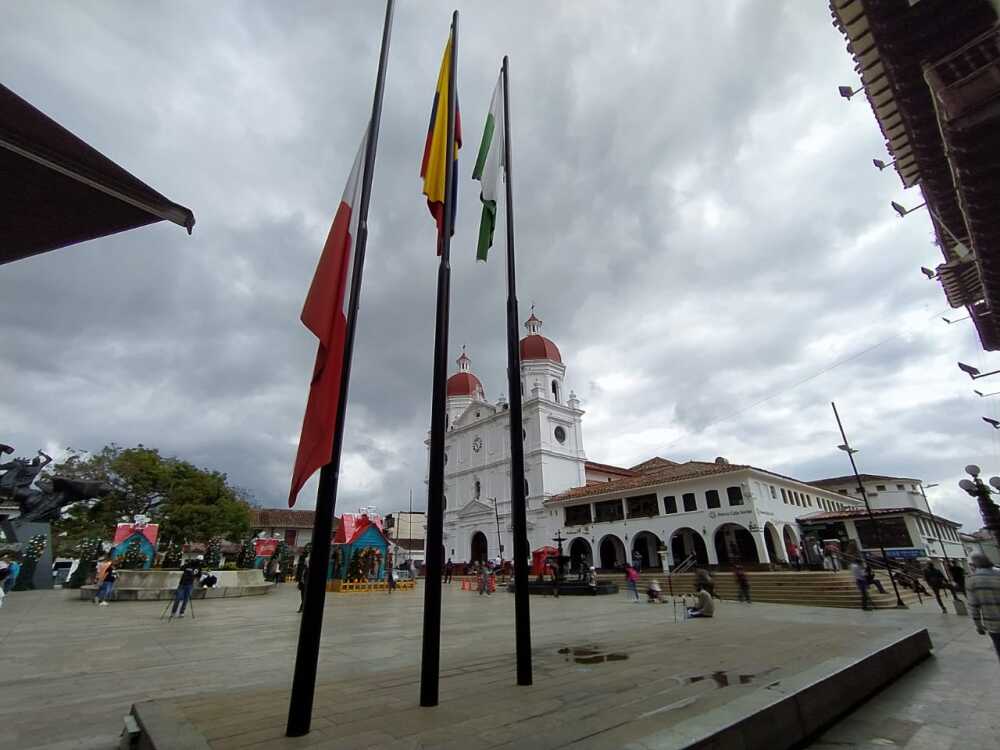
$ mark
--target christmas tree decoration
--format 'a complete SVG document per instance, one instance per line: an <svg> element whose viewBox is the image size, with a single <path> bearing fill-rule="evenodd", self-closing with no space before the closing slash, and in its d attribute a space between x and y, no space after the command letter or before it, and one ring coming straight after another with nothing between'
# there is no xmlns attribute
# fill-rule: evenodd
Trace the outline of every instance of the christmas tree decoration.
<svg viewBox="0 0 1000 750"><path fill-rule="evenodd" d="M47 538L45 534L36 534L31 537L22 553L22 567L14 587L14 591L34 590L33 578L37 563L43 554L47 544Z"/></svg>
<svg viewBox="0 0 1000 750"><path fill-rule="evenodd" d="M180 569L182 562L181 546L172 540L167 544L161 564L161 568L168 569Z"/></svg>
<svg viewBox="0 0 1000 750"><path fill-rule="evenodd" d="M84 538L77 546L75 550L79 558L79 563L66 584L67 588L78 589L92 579L96 572L96 561L100 554L101 548L101 540L97 538Z"/></svg>
<svg viewBox="0 0 1000 750"><path fill-rule="evenodd" d="M254 567L256 555L254 543L252 539L247 539L242 544L236 560L237 569L250 569Z"/></svg>
<svg viewBox="0 0 1000 750"><path fill-rule="evenodd" d="M222 540L217 537L213 537L208 542L203 564L204 569L208 570L219 569L221 562Z"/></svg>
<svg viewBox="0 0 1000 750"><path fill-rule="evenodd" d="M146 554L143 552L141 544L138 540L133 540L126 549L125 554L118 560L118 566L123 569L134 570L144 569L147 562Z"/></svg>

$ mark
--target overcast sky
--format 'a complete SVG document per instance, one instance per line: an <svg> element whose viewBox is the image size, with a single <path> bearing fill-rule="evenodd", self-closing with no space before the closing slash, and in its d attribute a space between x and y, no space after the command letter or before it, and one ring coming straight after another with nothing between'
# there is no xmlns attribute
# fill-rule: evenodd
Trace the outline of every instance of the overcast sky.
<svg viewBox="0 0 1000 750"><path fill-rule="evenodd" d="M849 473L829 403L836 400L862 471L916 477L942 485L928 493L937 511L979 529L976 505L955 486L968 462L1000 474L1000 442L980 416L998 416L996 399L979 400L955 360L993 369L969 322L947 325L938 316L963 317L918 270L941 261L924 211L899 220L888 201L916 205L922 197L870 163L887 153L866 100L843 101L835 88L858 80L825 2L469 3L461 15L458 85L465 134L457 228L453 244L451 362L465 343L490 401L505 393L503 254L498 249L485 266L474 261L480 205L471 169L501 57L509 53L521 319L532 303L567 364L566 382L582 400L586 454L593 460L629 466L657 454L676 460L722 456L807 480ZM285 503L316 344L297 318L370 109L384 9L377 3L47 3L10 4L0 31L2 82L134 174L197 215L194 235L166 222L0 267L0 442L15 444L18 454L139 442L224 472L270 506ZM426 505L424 440L429 420L436 271L435 233L417 178L429 111L452 5L405 0L398 5L390 54L338 512L373 503L383 512ZM314 484L301 494L301 507L313 506Z"/></svg>

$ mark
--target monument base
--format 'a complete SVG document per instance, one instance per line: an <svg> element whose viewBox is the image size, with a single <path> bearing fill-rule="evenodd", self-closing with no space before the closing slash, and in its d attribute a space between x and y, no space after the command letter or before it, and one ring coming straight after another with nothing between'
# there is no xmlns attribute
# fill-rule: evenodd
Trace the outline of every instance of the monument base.
<svg viewBox="0 0 1000 750"><path fill-rule="evenodd" d="M172 599L180 582L181 570L153 570L119 570L112 597L112 601L148 601ZM192 593L192 599L225 598L268 594L276 584L265 581L261 569L210 571L218 580L215 588L202 588L196 585ZM94 599L97 589L96 584L84 585L78 590L80 599L88 601Z"/></svg>

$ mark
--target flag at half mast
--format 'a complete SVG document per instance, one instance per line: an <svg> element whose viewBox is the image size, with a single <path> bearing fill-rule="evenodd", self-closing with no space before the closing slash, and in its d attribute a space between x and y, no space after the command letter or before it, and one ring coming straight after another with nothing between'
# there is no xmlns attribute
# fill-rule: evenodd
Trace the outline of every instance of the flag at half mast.
<svg viewBox="0 0 1000 750"><path fill-rule="evenodd" d="M339 404L346 343L348 310L354 266L362 185L362 174L368 134L366 129L313 278L301 315L302 322L319 340L318 349L292 479L288 501L289 507L293 506L299 491L312 474L332 460L334 433Z"/></svg>
<svg viewBox="0 0 1000 750"><path fill-rule="evenodd" d="M450 80L450 62L453 37L449 34L440 69L420 172L423 183L423 193L426 197L429 210L436 222L438 231L438 255L442 253L441 240L444 231L445 177L447 168L445 155L446 151L449 89L452 84ZM462 144L461 125L459 109L456 95L454 131L455 147L451 168L453 189L457 189L457 168L458 152ZM452 235L454 232L455 210L457 206L457 194L452 203Z"/></svg>
<svg viewBox="0 0 1000 750"><path fill-rule="evenodd" d="M500 176L504 168L504 145L503 90L501 73L494 90L476 163L472 177L481 182L481 199L483 206L476 259L485 263L489 249L492 245L497 212L497 197Z"/></svg>

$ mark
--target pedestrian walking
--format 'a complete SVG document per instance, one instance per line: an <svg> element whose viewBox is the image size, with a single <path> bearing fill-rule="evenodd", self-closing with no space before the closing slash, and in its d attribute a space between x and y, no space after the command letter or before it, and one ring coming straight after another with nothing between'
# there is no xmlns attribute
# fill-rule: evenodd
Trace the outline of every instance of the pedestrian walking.
<svg viewBox="0 0 1000 750"><path fill-rule="evenodd" d="M966 572L963 566L956 561L953 561L948 569L954 583L954 592L966 596Z"/></svg>
<svg viewBox="0 0 1000 750"><path fill-rule="evenodd" d="M391 567L387 567L386 573L387 577L387 585L389 595L394 591L396 587L396 583L393 570Z"/></svg>
<svg viewBox="0 0 1000 750"><path fill-rule="evenodd" d="M989 634L999 659L1000 657L1000 571L995 568L989 558L983 552L975 552L969 557L974 570L967 581L967 601L969 613L979 635Z"/></svg>
<svg viewBox="0 0 1000 750"><path fill-rule="evenodd" d="M454 567L454 565L450 557L449 557L445 565L444 571L445 573L445 583L451 583Z"/></svg>
<svg viewBox="0 0 1000 750"><path fill-rule="evenodd" d="M296 576L297 587L300 593L300 606L297 613L302 613L304 609L304 602L305 594L308 582L309 568L307 556L303 555L300 560Z"/></svg>
<svg viewBox="0 0 1000 750"><path fill-rule="evenodd" d="M868 593L869 584L865 568L857 561L851 562L850 570L854 578L857 587L861 595L861 606L862 610L868 610L872 609L870 599Z"/></svg>
<svg viewBox="0 0 1000 750"><path fill-rule="evenodd" d="M478 571L479 593L480 597L485 593L488 597L491 593L489 587L489 572L487 566L481 564Z"/></svg>
<svg viewBox="0 0 1000 750"><path fill-rule="evenodd" d="M97 574L98 587L94 602L100 606L109 606L108 601L113 594L114 583L117 579L117 573L112 559L109 558L102 563L98 565L98 576Z"/></svg>
<svg viewBox="0 0 1000 750"><path fill-rule="evenodd" d="M633 550L632 555L632 565L637 571L641 571L643 559L641 553L637 550Z"/></svg>
<svg viewBox="0 0 1000 750"><path fill-rule="evenodd" d="M734 574L738 589L738 600L742 602L751 603L750 590L750 583L747 575L742 566L738 565L734 567Z"/></svg>
<svg viewBox="0 0 1000 750"><path fill-rule="evenodd" d="M21 565L16 556L7 556L7 564L8 576L2 581L2 586L4 593L8 593L13 590L15 584L21 569Z"/></svg>
<svg viewBox="0 0 1000 750"><path fill-rule="evenodd" d="M879 580L875 575L870 564L866 564L865 568L866 576L869 585L874 585L878 592L885 595L887 593L881 582Z"/></svg>
<svg viewBox="0 0 1000 750"><path fill-rule="evenodd" d="M9 564L6 556L0 557L0 608L2 608L6 594L6 581L10 573Z"/></svg>
<svg viewBox="0 0 1000 750"><path fill-rule="evenodd" d="M182 618L185 616L185 611L190 600L195 582L200 578L201 571L200 560L187 561L182 567L180 580L176 590L173 603L170 614L171 619L175 616ZM178 607L180 608L179 614Z"/></svg>
<svg viewBox="0 0 1000 750"><path fill-rule="evenodd" d="M597 595L598 582L596 574L596 570L594 566L590 566L587 576L587 584L591 595Z"/></svg>
<svg viewBox="0 0 1000 750"><path fill-rule="evenodd" d="M801 570L801 561L799 548L793 541L789 541L786 546L789 561L793 568L797 571Z"/></svg>
<svg viewBox="0 0 1000 750"><path fill-rule="evenodd" d="M625 569L625 573L628 590L631 591L634 597L634 602L638 603L640 599L637 589L637 584L639 577L638 571L631 564L626 564Z"/></svg>
<svg viewBox="0 0 1000 750"><path fill-rule="evenodd" d="M947 614L947 610L942 601L940 593L942 588L947 585L944 576L938 568L934 566L932 562L928 562L923 571L923 575L925 580L932 591L940 608L943 613Z"/></svg>

